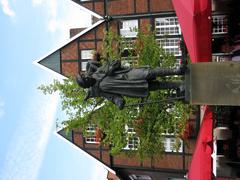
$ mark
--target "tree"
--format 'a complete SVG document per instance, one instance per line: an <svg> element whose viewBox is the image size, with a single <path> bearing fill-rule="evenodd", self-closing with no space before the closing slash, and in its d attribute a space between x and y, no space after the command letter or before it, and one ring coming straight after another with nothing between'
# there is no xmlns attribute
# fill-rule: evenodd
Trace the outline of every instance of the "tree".
<svg viewBox="0 0 240 180"><path fill-rule="evenodd" d="M111 154L115 155L121 152L127 144L129 140L139 138L140 143L135 147L130 148L128 152L136 154L142 159L156 155L162 155L164 148L163 140L165 139L164 133L167 131L173 133L177 139L176 148L177 150L180 141L179 137L183 134L190 109L189 106L179 101L172 103L163 102L159 103L153 103L148 105L131 107L120 110L114 105L112 103L101 98L91 99L86 102L83 101L86 92L78 86L73 78L68 78L60 82L56 80L50 85L42 85L38 88L45 93L50 94L59 90L62 101L62 107L66 112L69 117L64 123L68 129L81 128L86 136L87 134L86 129L89 124L94 124L99 128L104 135L100 143L111 145ZM118 36L111 31L106 32L102 50L103 57L102 61L106 63L112 59L121 58L122 53L127 50L129 58L133 57L138 58L138 65L143 66L158 67L156 66L169 67L174 66L175 58L170 54L166 54L162 48L157 44L154 37L154 32L149 31L145 34L139 31L137 38L130 49L129 45L124 38ZM167 91L152 92L148 99L149 100L153 100L166 99L171 92ZM125 98L127 104L139 103L139 99L129 98ZM125 127L133 128L135 132L128 132Z"/></svg>

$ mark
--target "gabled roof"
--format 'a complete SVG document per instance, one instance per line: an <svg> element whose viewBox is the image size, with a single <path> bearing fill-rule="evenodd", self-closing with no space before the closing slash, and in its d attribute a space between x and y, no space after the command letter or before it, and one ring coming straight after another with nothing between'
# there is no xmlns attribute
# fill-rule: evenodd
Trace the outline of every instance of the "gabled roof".
<svg viewBox="0 0 240 180"><path fill-rule="evenodd" d="M86 33L103 23L105 20L99 15L83 7L78 4L74 3L82 9L99 19L99 21L98 21L91 26L85 29L71 38L65 42L61 44L51 51L42 57L34 61L33 64L38 66L43 69L50 72L50 73L57 74L65 78L65 77L60 74L60 49L69 44ZM83 150L75 145L70 141L70 137L69 137L65 134L64 133L62 128L59 132L55 131L55 133L54 134L66 143L68 144L88 157L94 159L96 163L103 167L109 172L113 174L116 174L116 172L109 167L104 164Z"/></svg>
<svg viewBox="0 0 240 180"><path fill-rule="evenodd" d="M104 22L104 20L100 20L94 24L88 28L87 28L71 38L62 44L61 44L56 48L48 53L44 56L34 61L33 63L41 68L51 72L52 73L57 74L55 73L60 74L60 49L69 44L89 31L93 29Z"/></svg>
<svg viewBox="0 0 240 180"><path fill-rule="evenodd" d="M86 33L104 22L103 17L102 17L96 13L70 0L69 3L71 3L75 6L79 8L81 10L83 10L87 12L93 16L99 19L99 21L98 21L91 26L85 29L68 40L64 42L48 53L42 57L34 61L33 63L43 69L55 74L60 74L60 49L69 44L78 38Z"/></svg>
<svg viewBox="0 0 240 180"><path fill-rule="evenodd" d="M101 166L109 172L115 175L116 175L116 172L106 165L92 156L93 155L88 154L87 152L83 150L79 147L75 145L75 144L71 142L67 134L63 132L65 131L62 128L61 130L57 132L56 130L54 134L66 143L68 144L79 151L84 155L88 157L89 158L93 159L96 163L97 164Z"/></svg>

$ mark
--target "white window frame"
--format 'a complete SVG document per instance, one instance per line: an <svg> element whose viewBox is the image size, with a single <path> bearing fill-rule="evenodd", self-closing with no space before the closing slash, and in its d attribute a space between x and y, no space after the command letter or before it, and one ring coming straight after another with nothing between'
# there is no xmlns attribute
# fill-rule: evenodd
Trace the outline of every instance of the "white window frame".
<svg viewBox="0 0 240 180"><path fill-rule="evenodd" d="M163 48L163 50L167 53L173 54L175 56L181 56L182 54L180 46L180 43L181 39L179 38L162 38L160 39L156 39L157 42L159 46Z"/></svg>
<svg viewBox="0 0 240 180"><path fill-rule="evenodd" d="M212 35L213 34L224 34L228 33L227 20L227 15L214 15L213 17L212 15L212 21L214 25L215 24L218 26L216 27L215 28L213 24Z"/></svg>
<svg viewBox="0 0 240 180"><path fill-rule="evenodd" d="M81 50L81 71L86 71L86 69L87 61L92 59L93 58L93 54L94 50L90 49L85 49L87 50Z"/></svg>
<svg viewBox="0 0 240 180"><path fill-rule="evenodd" d="M81 61L81 71L86 71L87 61Z"/></svg>
<svg viewBox="0 0 240 180"><path fill-rule="evenodd" d="M81 59L84 60L88 60L93 58L93 54L94 50L90 49L85 49L87 50L81 50Z"/></svg>
<svg viewBox="0 0 240 180"><path fill-rule="evenodd" d="M127 125L125 125L125 130L128 136L127 139L127 145L122 149L127 150L135 150L139 149L136 147L140 144L140 140L138 136L137 136L135 131L134 128L130 127Z"/></svg>
<svg viewBox="0 0 240 180"><path fill-rule="evenodd" d="M164 146L165 153L166 152L177 152L182 153L183 151L183 141L181 140L180 139L181 145L180 147L177 151L174 147L176 143L176 138L172 137L165 137L163 142Z"/></svg>
<svg viewBox="0 0 240 180"><path fill-rule="evenodd" d="M170 17L156 18L155 20L155 24L156 36L174 35L179 35L181 34L181 30L178 20L176 16L172 16L174 17Z"/></svg>
<svg viewBox="0 0 240 180"><path fill-rule="evenodd" d="M85 142L89 144L99 144L99 140L98 142L97 139L95 135L96 131L96 127L98 127L94 124L89 124L89 125L86 129L87 134L88 134L85 138Z"/></svg>
<svg viewBox="0 0 240 180"><path fill-rule="evenodd" d="M136 37L138 32L135 30L138 29L138 20L123 20L125 21L121 21L120 35L126 38L132 38Z"/></svg>
<svg viewBox="0 0 240 180"><path fill-rule="evenodd" d="M139 65L138 64L138 56L121 56L122 65L127 67L131 67ZM133 44L135 43L135 40L133 39L128 39L126 37L122 43L122 46L123 50L130 50L130 52L133 48Z"/></svg>
<svg viewBox="0 0 240 180"><path fill-rule="evenodd" d="M130 177L129 178L132 180L152 180L152 178L148 175L140 175L136 174L132 174L128 176Z"/></svg>

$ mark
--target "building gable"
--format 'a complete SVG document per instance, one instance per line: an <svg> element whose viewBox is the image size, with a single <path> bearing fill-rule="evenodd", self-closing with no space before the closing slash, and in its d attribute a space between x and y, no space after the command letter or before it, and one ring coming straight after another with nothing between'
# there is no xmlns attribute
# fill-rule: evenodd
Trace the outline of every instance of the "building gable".
<svg viewBox="0 0 240 180"><path fill-rule="evenodd" d="M78 62L77 53L76 51L74 57L75 58L72 58L73 54L64 53L64 57L62 58L62 50L63 50L63 52L68 49L73 49L73 48L77 51L76 41L82 36L89 32L90 31L104 22L104 20L100 20L94 24L90 27L85 29L68 40L49 53L43 57L39 59L34 61L33 64L34 64L41 67L42 68L48 70L50 70L50 72L60 74L67 76L69 74L63 73L69 71L66 69L62 68L62 59L64 60L65 65L71 64L71 63L77 64ZM73 61L75 62L72 63L72 61Z"/></svg>
<svg viewBox="0 0 240 180"><path fill-rule="evenodd" d="M60 56L60 52L59 50L57 51L52 54L51 54L45 58L43 60L39 61L39 65L40 64L58 73L61 73L61 69Z"/></svg>

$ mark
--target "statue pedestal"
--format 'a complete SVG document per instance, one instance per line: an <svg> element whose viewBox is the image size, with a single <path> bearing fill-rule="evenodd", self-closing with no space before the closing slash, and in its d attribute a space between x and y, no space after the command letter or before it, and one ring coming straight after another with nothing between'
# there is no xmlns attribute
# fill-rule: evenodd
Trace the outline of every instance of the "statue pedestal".
<svg viewBox="0 0 240 180"><path fill-rule="evenodd" d="M185 100L191 104L200 105L208 104L206 105L219 105L240 106L240 62L208 62L206 63L201 63L191 64L186 74L186 90L185 95L187 99Z"/></svg>

